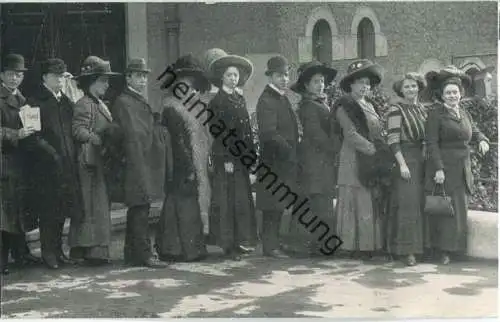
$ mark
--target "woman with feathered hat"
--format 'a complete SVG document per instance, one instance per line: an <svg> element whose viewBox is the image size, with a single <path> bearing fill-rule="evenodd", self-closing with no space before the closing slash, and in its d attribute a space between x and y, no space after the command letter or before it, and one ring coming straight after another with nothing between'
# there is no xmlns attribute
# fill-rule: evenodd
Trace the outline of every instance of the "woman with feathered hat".
<svg viewBox="0 0 500 322"><path fill-rule="evenodd" d="M351 256L371 257L372 252L382 249L382 229L380 200L374 198L377 192L379 181L382 176L389 176L392 165L391 160L387 161L386 152L389 150L384 136L382 117L372 104L368 102L367 97L373 87L382 81L382 68L367 59L355 61L348 66L347 75L342 78L339 85L348 94L342 97L336 102L332 114L334 118L334 130L340 138L341 142L340 154L338 160L338 170L337 183L338 189L336 211L336 226L337 234L343 242L342 249L351 252Z"/></svg>
<svg viewBox="0 0 500 322"><path fill-rule="evenodd" d="M215 139L212 148L213 165L212 192L212 204L210 216L210 233L215 239L217 244L223 249L226 256L234 260L241 260L241 254L249 251L256 241L256 226L255 207L252 195L249 169L242 164L238 155L255 149L246 102L239 89L246 83L253 71L253 64L242 56L230 55L221 49L217 49L212 52L214 58L208 67L212 83L220 89L211 101L209 107L215 114L215 118L224 134Z"/></svg>
<svg viewBox="0 0 500 322"><path fill-rule="evenodd" d="M425 125L427 114L424 108L418 99L419 94L427 87L424 77L417 73L408 73L393 84L393 89L399 98L390 106L387 117L388 141L397 161L398 166L394 168L391 193L392 197L388 217L388 247L391 254L404 257L405 264L412 266L416 264L416 255L422 254L424 245L423 232L423 217L422 210L423 194Z"/></svg>
<svg viewBox="0 0 500 322"><path fill-rule="evenodd" d="M186 261L190 262L202 260L207 254L202 216L207 209L210 192L208 178L208 157L210 146L204 123L206 116L198 114L206 103L195 103L202 100L202 95L210 89L210 84L199 61L193 56L189 54L181 57L171 66L169 75L165 81L166 96L163 100L162 124L168 128L171 138L171 155L165 187L165 195L155 247L158 253L160 260L169 262Z"/></svg>
<svg viewBox="0 0 500 322"><path fill-rule="evenodd" d="M444 190L446 194L451 196L454 215L449 217L427 217L430 241L432 247L441 258L442 264L449 264L453 256L463 256L467 249L467 229L468 199L473 187L473 177L471 169L470 150L469 146L471 142L477 143L479 152L483 154L489 150L489 140L480 132L469 114L460 104L466 86L470 83L470 79L465 73L454 66L448 66L431 78L439 100L430 109L426 126L426 140L429 152L429 161L426 168L426 193L431 194L434 189Z"/></svg>
<svg viewBox="0 0 500 322"><path fill-rule="evenodd" d="M76 260L85 262L92 265L101 265L109 262L111 237L110 203L105 179L104 160L103 156L106 146L113 144L113 139L117 134L110 111L102 99L108 90L110 77L119 75L111 71L110 63L96 56L89 56L83 62L80 75L76 77L79 87L85 95L76 104L74 108L72 128L76 146L76 152L78 159L78 169L84 210L81 216L72 217L69 235L70 257Z"/></svg>

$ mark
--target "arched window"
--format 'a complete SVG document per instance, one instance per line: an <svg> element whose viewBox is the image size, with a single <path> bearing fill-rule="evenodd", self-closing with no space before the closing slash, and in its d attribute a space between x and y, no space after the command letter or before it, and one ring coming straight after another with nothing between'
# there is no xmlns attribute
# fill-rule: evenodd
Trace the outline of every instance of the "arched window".
<svg viewBox="0 0 500 322"><path fill-rule="evenodd" d="M330 26L328 22L323 19L319 19L314 26L312 36L312 46L313 58L321 62L326 64L330 64L332 60L332 34Z"/></svg>
<svg viewBox="0 0 500 322"><path fill-rule="evenodd" d="M375 31L374 26L372 22L369 18L363 18L360 22L358 26L357 35L358 45L357 43L358 54L358 58L371 59L375 58Z"/></svg>
<svg viewBox="0 0 500 322"><path fill-rule="evenodd" d="M481 70L477 67L474 66L469 68L465 71L470 78L472 82L471 86L468 86L465 90L465 96L467 97L471 97L475 95L476 95L476 89L478 89L480 93L481 92L480 87L485 84L481 84L481 81L475 79L477 74ZM484 93L484 89L483 88L483 91Z"/></svg>

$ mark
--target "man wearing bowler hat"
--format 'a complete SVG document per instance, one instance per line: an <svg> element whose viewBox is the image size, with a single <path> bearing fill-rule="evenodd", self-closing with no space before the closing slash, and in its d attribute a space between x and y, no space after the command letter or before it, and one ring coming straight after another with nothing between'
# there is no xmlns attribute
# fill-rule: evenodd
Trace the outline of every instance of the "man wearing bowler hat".
<svg viewBox="0 0 500 322"><path fill-rule="evenodd" d="M2 62L0 76L1 83L0 88L0 125L1 135L1 171L0 175L2 180L1 191L0 224L2 254L1 259L1 265L2 273L8 273L7 263L9 252L11 252L16 263L21 265L39 262L37 258L31 255L25 239L25 233L35 228L36 218L28 215L25 199L27 190L25 169L26 151L29 146L28 139L35 133L35 129L23 127L19 113L25 106L26 100L18 88L24 79L25 65L23 56L16 54L7 54Z"/></svg>
<svg viewBox="0 0 500 322"><path fill-rule="evenodd" d="M288 205L294 202L293 193L297 193L296 185L297 175L297 148L299 135L297 120L289 99L285 96L289 79L289 65L287 59L281 56L275 56L268 60L265 74L269 79L269 83L259 98L256 109L262 161L277 175L279 181L284 183L291 189L287 192L285 188L273 194L273 189L266 189L267 182L260 182L257 186L257 207L263 212L262 223L262 239L264 255L277 258L287 258L280 248L279 231L283 212ZM290 190L292 193L287 195Z"/></svg>
<svg viewBox="0 0 500 322"><path fill-rule="evenodd" d="M123 134L123 140L120 149L124 158L123 175L120 179L125 203L128 207L126 233L124 251L124 258L126 263L135 266L144 266L156 268L166 267L166 263L159 261L153 257L150 242L149 224L148 222L151 202L163 199L163 187L165 176L166 154L166 134L159 122L159 115L155 113L145 98L145 94L149 71L144 59L131 59L125 72L126 86L122 93L117 98L112 108L113 117L119 125Z"/></svg>
<svg viewBox="0 0 500 322"><path fill-rule="evenodd" d="M40 107L42 130L37 135L47 147L48 153L33 155L30 168L33 173L32 179L36 198L33 203L40 217L39 223L40 227L40 238L42 258L46 266L52 269L56 269L61 265L74 263L64 254L62 247L63 230L65 219L73 215L78 215L74 218L82 217L76 213L83 211L78 180L78 172L76 166L75 150L72 133L73 103L62 91L67 71L67 67L64 61L58 58L51 58L41 63L41 83L33 97L28 100L31 106Z"/></svg>

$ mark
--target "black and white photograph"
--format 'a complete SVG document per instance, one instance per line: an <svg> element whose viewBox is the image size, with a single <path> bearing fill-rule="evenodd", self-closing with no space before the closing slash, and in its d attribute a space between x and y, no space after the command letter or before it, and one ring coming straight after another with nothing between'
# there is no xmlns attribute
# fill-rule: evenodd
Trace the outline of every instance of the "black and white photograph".
<svg viewBox="0 0 500 322"><path fill-rule="evenodd" d="M0 315L1 319L122 318L316 318L376 320L498 318L498 73L499 1L418 1L220 2L0 2Z"/></svg>

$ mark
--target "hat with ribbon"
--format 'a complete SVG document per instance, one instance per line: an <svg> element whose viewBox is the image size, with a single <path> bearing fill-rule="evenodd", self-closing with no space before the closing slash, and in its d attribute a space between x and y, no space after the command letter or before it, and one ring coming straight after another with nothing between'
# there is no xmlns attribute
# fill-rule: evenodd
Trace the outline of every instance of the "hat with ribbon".
<svg viewBox="0 0 500 322"><path fill-rule="evenodd" d="M396 94L400 97L404 97L402 91L403 82L406 80L412 80L416 82L418 86L420 92L427 87L427 83L424 76L418 73L414 72L410 72L406 74L400 79L393 84L393 89Z"/></svg>
<svg viewBox="0 0 500 322"><path fill-rule="evenodd" d="M125 71L125 73L136 72L146 73L150 73L152 71L151 70L147 68L147 65L145 59L141 58L134 58L129 61L129 62Z"/></svg>
<svg viewBox="0 0 500 322"><path fill-rule="evenodd" d="M253 73L253 64L247 59L241 56L228 54L224 50L217 48L213 48L205 53L205 59L207 63L209 61L207 69L210 81L217 87L222 87L222 77L224 72L230 67L236 67L240 74L239 80L237 86L242 88Z"/></svg>
<svg viewBox="0 0 500 322"><path fill-rule="evenodd" d="M312 62L305 63L300 66L297 72L299 76L297 82L292 85L290 89L297 93L303 93L305 90L305 85L314 75L319 74L323 75L325 79L325 86L332 82L335 78L337 74L337 70L329 67L317 61L310 61Z"/></svg>
<svg viewBox="0 0 500 322"><path fill-rule="evenodd" d="M43 75L51 73L51 74L64 75L67 71L67 67L65 63L62 59L56 58L50 58L41 63L41 74Z"/></svg>
<svg viewBox="0 0 500 322"><path fill-rule="evenodd" d="M25 66L25 62L24 57L18 54L10 54L6 55L2 63L2 71L9 71L23 72L28 70Z"/></svg>
<svg viewBox="0 0 500 322"><path fill-rule="evenodd" d="M353 62L348 66L347 73L341 80L339 83L340 88L346 92L351 92L351 88L350 85L357 79L366 77L370 79L370 83L372 87L381 83L383 75L383 70L381 66L367 59L361 59Z"/></svg>
<svg viewBox="0 0 500 322"><path fill-rule="evenodd" d="M270 58L267 63L267 69L265 73L266 76L270 76L274 73L279 73L284 74L288 72L290 68L288 60L284 57L280 55L281 56L275 56Z"/></svg>
<svg viewBox="0 0 500 322"><path fill-rule="evenodd" d="M82 63L80 75L76 76L75 79L80 79L86 77L98 75L100 76L104 75L111 76L116 76L121 74L111 71L110 62L102 59L96 56L89 56Z"/></svg>

